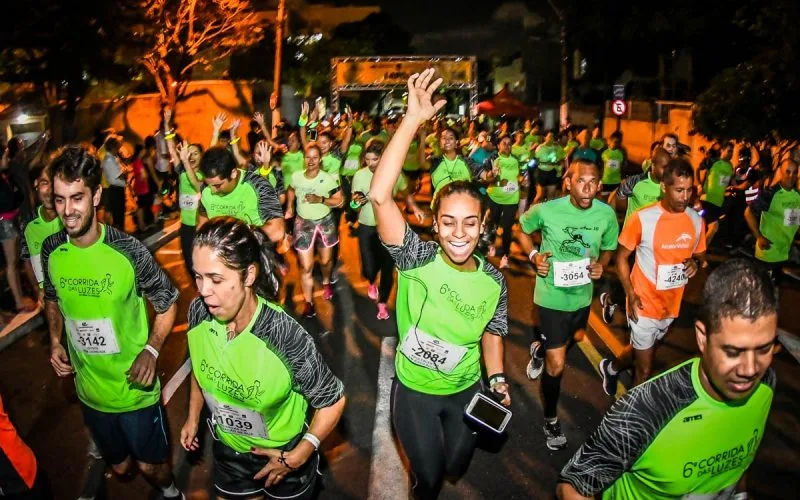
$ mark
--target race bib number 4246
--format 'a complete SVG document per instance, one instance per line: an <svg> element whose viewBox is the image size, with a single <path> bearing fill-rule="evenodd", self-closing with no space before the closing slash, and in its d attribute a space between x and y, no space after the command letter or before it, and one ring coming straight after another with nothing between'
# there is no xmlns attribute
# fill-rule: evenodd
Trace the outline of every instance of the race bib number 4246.
<svg viewBox="0 0 800 500"><path fill-rule="evenodd" d="M96 355L105 355L116 354L120 352L118 341L112 323L110 319L85 320L78 320L66 319L65 322L74 348L87 354Z"/></svg>

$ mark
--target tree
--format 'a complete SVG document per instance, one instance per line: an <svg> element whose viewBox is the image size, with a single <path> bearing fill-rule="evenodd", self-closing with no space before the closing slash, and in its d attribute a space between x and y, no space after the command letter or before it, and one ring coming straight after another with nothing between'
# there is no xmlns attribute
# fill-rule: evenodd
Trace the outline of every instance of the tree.
<svg viewBox="0 0 800 500"><path fill-rule="evenodd" d="M184 96L193 71L199 67L207 67L228 57L235 51L257 44L264 35L263 20L252 7L250 0L133 0L128 12L130 17L138 17L141 22L132 24L134 38L141 47L136 59L151 76L164 104L174 108L179 100Z"/></svg>

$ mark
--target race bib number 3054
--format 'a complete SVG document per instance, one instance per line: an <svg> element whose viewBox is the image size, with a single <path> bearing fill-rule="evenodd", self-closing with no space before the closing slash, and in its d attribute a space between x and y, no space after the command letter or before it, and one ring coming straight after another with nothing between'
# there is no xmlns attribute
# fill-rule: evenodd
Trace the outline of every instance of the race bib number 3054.
<svg viewBox="0 0 800 500"><path fill-rule="evenodd" d="M431 336L413 327L409 331L401 347L401 352L415 364L429 369L450 374L468 351L466 347L451 344Z"/></svg>
<svg viewBox="0 0 800 500"><path fill-rule="evenodd" d="M256 411L222 403L219 402L209 394L204 392L205 399L211 410L212 416L212 422L220 428L223 432L256 438L268 439L268 432L262 415Z"/></svg>
<svg viewBox="0 0 800 500"><path fill-rule="evenodd" d="M657 290L669 290L684 287L688 281L688 278L685 272L684 264L680 263L681 264L667 265L659 265L657 272Z"/></svg>
<svg viewBox="0 0 800 500"><path fill-rule="evenodd" d="M66 319L65 321L74 348L87 354L96 355L105 355L116 354L120 352L118 341L112 323L110 319L85 320L78 320Z"/></svg>
<svg viewBox="0 0 800 500"><path fill-rule="evenodd" d="M576 261L568 262L554 262L554 284L556 287L565 288L580 286L588 284L591 282L588 268L591 260L587 258Z"/></svg>

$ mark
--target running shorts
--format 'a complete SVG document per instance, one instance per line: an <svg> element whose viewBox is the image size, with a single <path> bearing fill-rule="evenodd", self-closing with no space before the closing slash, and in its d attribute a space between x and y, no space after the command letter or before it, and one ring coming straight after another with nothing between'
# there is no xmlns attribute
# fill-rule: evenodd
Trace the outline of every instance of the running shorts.
<svg viewBox="0 0 800 500"><path fill-rule="evenodd" d="M295 216L294 229L294 248L299 251L305 251L311 249L315 244L329 248L338 244L339 239L336 221L333 212L320 219L314 220L308 220L304 219L298 215Z"/></svg>

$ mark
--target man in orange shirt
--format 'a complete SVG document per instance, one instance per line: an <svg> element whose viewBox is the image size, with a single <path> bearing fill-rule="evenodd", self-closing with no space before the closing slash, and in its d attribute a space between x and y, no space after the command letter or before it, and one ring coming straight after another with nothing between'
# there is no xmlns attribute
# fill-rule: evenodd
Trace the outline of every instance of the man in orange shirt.
<svg viewBox="0 0 800 500"><path fill-rule="evenodd" d="M658 203L631 214L620 233L616 262L619 276L626 294L628 321L631 332L631 343L617 361L603 359L600 363L604 391L609 395L615 394L619 372L633 365L635 369L634 384L638 385L650 377L656 346L663 338L674 319L678 317L685 284L697 273L698 261L706 251L705 230L702 217L689 206L692 196L694 173L691 163L681 158L674 158L666 165L661 181L662 199ZM630 269L629 257L635 251L636 255L633 273Z"/></svg>
<svg viewBox="0 0 800 500"><path fill-rule="evenodd" d="M52 498L43 473L38 468L36 459L31 449L24 443L11 422L3 406L2 398L0 398L0 498L5 498L17 500L42 500Z"/></svg>

